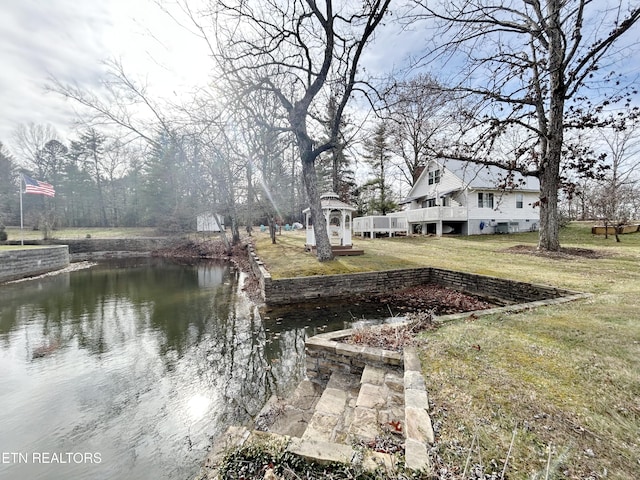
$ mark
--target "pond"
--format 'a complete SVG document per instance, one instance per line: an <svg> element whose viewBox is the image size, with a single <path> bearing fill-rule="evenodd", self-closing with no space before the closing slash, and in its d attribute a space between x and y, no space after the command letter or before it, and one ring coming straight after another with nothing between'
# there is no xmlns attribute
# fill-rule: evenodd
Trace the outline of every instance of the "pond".
<svg viewBox="0 0 640 480"><path fill-rule="evenodd" d="M285 395L304 375L304 342L306 335L343 328L361 312L315 308L308 312L272 312L261 315L242 291L243 274L227 265L214 263L187 265L156 259L132 259L100 265L88 269L0 286L0 478L61 479L189 479L196 473L213 439L230 425L242 423L255 416L272 394Z"/></svg>

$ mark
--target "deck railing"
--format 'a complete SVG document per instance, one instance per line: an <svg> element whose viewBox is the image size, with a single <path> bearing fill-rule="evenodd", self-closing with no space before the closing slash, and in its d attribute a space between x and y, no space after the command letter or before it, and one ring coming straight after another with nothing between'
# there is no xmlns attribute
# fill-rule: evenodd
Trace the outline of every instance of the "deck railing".
<svg viewBox="0 0 640 480"><path fill-rule="evenodd" d="M393 234L398 233L407 233L407 219L403 216L368 216L364 217L358 217L353 219L353 230L354 234L359 234L367 232L380 233L389 233Z"/></svg>
<svg viewBox="0 0 640 480"><path fill-rule="evenodd" d="M404 212L409 223L417 223L444 220L458 220L462 221L467 220L467 207L455 206L450 207L440 206L435 207L421 208L420 209L408 210Z"/></svg>

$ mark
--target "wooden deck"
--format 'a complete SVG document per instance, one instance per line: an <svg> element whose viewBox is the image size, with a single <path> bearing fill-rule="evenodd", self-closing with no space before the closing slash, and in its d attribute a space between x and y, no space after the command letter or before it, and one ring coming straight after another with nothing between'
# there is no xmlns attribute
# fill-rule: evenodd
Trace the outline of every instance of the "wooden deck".
<svg viewBox="0 0 640 480"><path fill-rule="evenodd" d="M363 255L365 250L354 248L351 246L346 246L332 245L332 252L334 256L350 256ZM307 246L307 250L314 252L316 251L316 247L314 246L311 247Z"/></svg>

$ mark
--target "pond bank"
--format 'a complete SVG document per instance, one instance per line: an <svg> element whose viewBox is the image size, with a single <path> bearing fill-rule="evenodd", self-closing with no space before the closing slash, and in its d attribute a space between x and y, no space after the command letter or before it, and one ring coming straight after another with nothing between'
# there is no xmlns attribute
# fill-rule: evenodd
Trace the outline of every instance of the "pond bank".
<svg viewBox="0 0 640 480"><path fill-rule="evenodd" d="M59 245L61 246L43 246L39 248L21 248L0 251L0 283L6 282L37 275L61 269L67 267L70 262L69 250L67 246Z"/></svg>

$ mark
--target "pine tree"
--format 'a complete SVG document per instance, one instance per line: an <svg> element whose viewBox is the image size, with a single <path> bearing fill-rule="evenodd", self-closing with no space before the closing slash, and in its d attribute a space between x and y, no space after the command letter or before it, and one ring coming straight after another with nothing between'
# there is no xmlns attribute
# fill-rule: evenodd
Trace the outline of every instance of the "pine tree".
<svg viewBox="0 0 640 480"><path fill-rule="evenodd" d="M393 195L389 183L388 175L391 164L391 150L389 142L389 137L386 126L384 122L380 122L375 129L372 136L364 141L364 145L365 153L364 157L366 161L372 169L373 178L366 182L365 187L373 192L373 196L369 203L369 212L385 215L395 209L397 205L393 199Z"/></svg>

